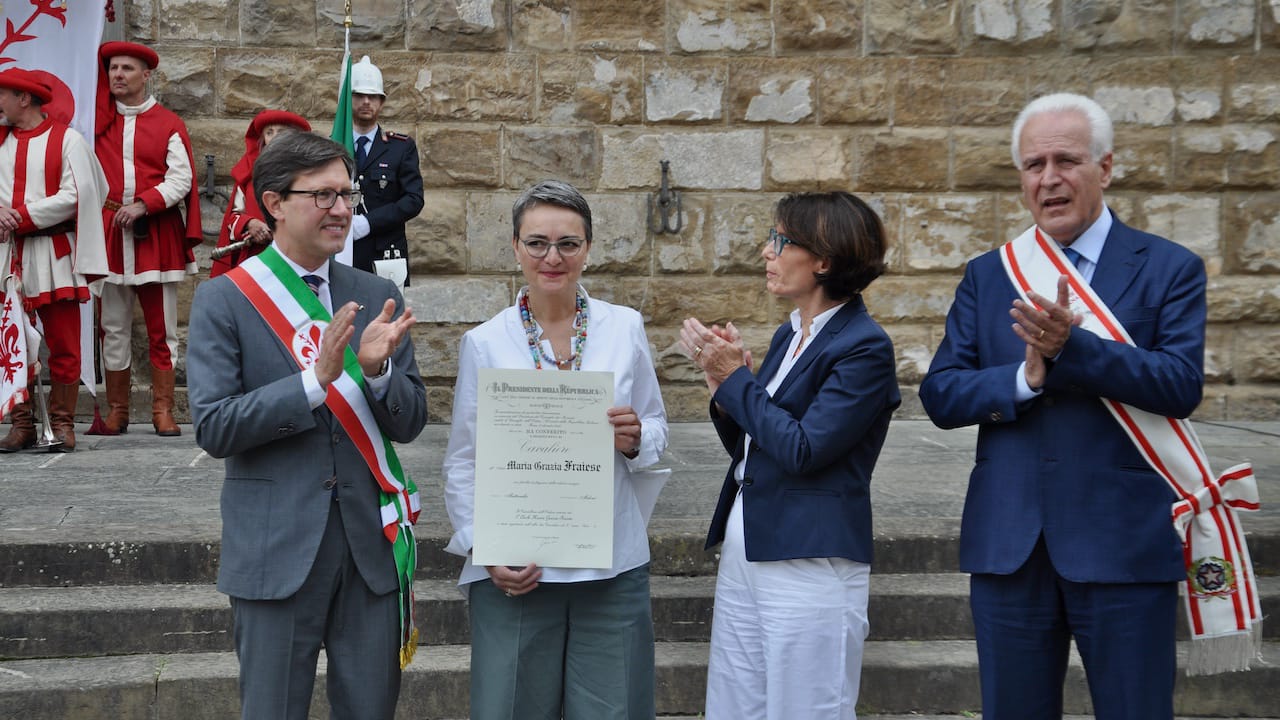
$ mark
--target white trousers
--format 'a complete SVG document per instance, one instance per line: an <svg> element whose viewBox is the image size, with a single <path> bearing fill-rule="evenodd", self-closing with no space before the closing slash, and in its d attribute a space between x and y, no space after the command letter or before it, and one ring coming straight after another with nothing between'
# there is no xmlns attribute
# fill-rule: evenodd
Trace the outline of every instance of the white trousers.
<svg viewBox="0 0 1280 720"><path fill-rule="evenodd" d="M738 495L728 520L717 577L705 712L707 720L855 720L864 645L869 629L867 614L870 566L842 558L815 558L768 562L747 562L743 543L742 498Z"/></svg>

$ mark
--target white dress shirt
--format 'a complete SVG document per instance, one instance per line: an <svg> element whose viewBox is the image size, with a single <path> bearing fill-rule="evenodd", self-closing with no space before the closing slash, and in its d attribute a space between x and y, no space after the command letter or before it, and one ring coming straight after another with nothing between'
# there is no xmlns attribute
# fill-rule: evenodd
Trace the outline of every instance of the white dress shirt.
<svg viewBox="0 0 1280 720"><path fill-rule="evenodd" d="M641 316L633 309L588 298L589 336L582 353L582 371L611 371L614 375L614 405L632 407L641 421L641 442L637 456L631 460L614 450L614 503L613 564L609 569L542 568L541 582L561 583L608 579L649 562L647 523L660 489L670 470L644 470L658 462L669 441L666 416ZM446 506L454 531L445 551L466 557L459 582L460 586L490 578L485 568L472 562L475 474L475 453L478 369L483 368L535 369L519 310L513 305L462 337L454 396L452 423L443 466ZM542 340L543 357L554 357L548 341ZM553 362L543 361L543 371L557 372Z"/></svg>

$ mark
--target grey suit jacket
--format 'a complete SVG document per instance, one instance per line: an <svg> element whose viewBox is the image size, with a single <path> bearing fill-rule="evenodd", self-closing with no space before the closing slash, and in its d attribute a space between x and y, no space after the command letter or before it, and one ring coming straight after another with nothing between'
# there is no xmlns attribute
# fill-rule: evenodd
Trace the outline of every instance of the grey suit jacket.
<svg viewBox="0 0 1280 720"><path fill-rule="evenodd" d="M187 364L189 400L198 445L212 456L226 459L221 504L223 526L218 588L227 595L248 599L279 599L291 596L302 585L315 559L331 506L340 508L350 548L360 574L374 594L398 590L391 545L382 534L377 483L348 436L324 405L312 411L307 401L299 367L256 310L227 277L217 277L198 286L190 316ZM420 433L427 420L425 388L420 377L408 335L392 355L390 386L382 402L365 392L380 428L395 442L410 442ZM388 298L395 298L397 317L404 309L398 287L386 279L331 262L329 287L334 308L352 300L365 306L356 316L353 346ZM331 502L331 479L336 477L339 502Z"/></svg>

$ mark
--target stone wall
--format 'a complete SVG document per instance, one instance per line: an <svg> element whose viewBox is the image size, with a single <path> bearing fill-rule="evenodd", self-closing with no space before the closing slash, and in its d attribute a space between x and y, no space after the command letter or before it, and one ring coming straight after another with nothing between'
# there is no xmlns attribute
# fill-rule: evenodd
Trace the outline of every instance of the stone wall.
<svg viewBox="0 0 1280 720"><path fill-rule="evenodd" d="M944 316L964 263L1027 227L1008 150L1008 129L1023 103L1048 91L1073 90L1098 98L1117 122L1115 181L1107 200L1125 222L1175 239L1203 256L1210 274L1206 397L1199 418L1280 418L1280 0L353 0L352 53L370 54L384 72L388 96L383 125L417 137L427 189L425 211L411 226L414 284L407 295L422 323L414 332L437 420L447 420L459 334L508 305L519 282L510 248L509 207L520 187L549 175L572 181L586 192L599 219L586 284L593 294L643 311L671 417L703 418L707 391L674 346L680 320L692 314L707 322L734 320L760 354L787 309L764 292L760 254L774 201L786 190L846 188L866 197L882 212L892 237L891 272L868 289L868 304L896 341L907 416L920 413L913 393L940 338ZM301 112L327 133L335 107L343 14L342 0L144 0L124 4L118 35L155 45L164 58L153 83L158 98L187 118L198 157L215 154L218 182L225 188L249 118L264 106ZM682 231L656 235L646 230L646 199L658 184L662 158L683 198Z"/></svg>

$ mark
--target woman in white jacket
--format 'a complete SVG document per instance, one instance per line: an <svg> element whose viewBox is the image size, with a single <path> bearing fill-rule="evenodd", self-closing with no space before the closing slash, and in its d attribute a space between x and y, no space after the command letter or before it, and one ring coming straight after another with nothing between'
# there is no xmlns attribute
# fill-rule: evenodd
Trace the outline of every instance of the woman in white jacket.
<svg viewBox="0 0 1280 720"><path fill-rule="evenodd" d="M546 180L524 191L514 204L512 250L527 283L517 294L516 303L462 337L450 436L444 463L447 508L454 530L447 551L466 557L459 583L469 595L472 640L471 713L472 720L652 718L654 714L654 643L649 590L649 552L646 523L666 473L644 469L657 463L668 442L666 416L641 317L635 310L590 298L579 283L591 246L591 213L585 198L569 184ZM613 430L614 481L613 562L608 569L481 566L472 561L475 476L477 377L479 368L610 371L614 376L614 406L607 411Z"/></svg>

